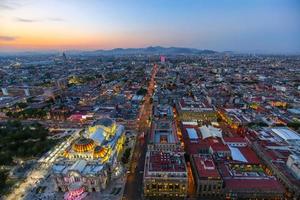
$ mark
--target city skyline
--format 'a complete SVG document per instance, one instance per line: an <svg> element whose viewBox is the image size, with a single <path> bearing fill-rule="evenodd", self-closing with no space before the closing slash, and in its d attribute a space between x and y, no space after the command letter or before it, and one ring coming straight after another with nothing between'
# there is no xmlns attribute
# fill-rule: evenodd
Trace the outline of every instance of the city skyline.
<svg viewBox="0 0 300 200"><path fill-rule="evenodd" d="M50 50L88 50L122 48L137 48L150 46L183 47L221 51L232 51L244 53L279 53L296 54L300 52L300 26L298 22L300 18L300 3L294 0L285 1L281 0L269 1L235 1L231 0L213 1L193 1L189 0L177 2L167 0L143 1L82 1L37 1L33 0L23 1L16 0L8 1L0 1L0 22L2 27L0 31L0 51L27 51Z"/></svg>

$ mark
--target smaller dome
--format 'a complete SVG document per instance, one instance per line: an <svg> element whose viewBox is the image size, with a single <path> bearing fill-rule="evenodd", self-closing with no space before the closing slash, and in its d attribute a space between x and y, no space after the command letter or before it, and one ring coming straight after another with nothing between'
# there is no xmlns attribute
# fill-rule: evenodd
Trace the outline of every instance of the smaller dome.
<svg viewBox="0 0 300 200"><path fill-rule="evenodd" d="M81 138L75 142L73 146L73 150L77 152L86 152L91 151L94 147L95 145L93 140L91 139L83 138Z"/></svg>
<svg viewBox="0 0 300 200"><path fill-rule="evenodd" d="M115 123L112 119L108 118L102 118L100 119L95 122L94 121L94 125L100 125L106 127L110 127Z"/></svg>
<svg viewBox="0 0 300 200"><path fill-rule="evenodd" d="M97 158L104 158L107 154L109 150L109 149L104 147L98 146L96 146L94 150L94 157Z"/></svg>

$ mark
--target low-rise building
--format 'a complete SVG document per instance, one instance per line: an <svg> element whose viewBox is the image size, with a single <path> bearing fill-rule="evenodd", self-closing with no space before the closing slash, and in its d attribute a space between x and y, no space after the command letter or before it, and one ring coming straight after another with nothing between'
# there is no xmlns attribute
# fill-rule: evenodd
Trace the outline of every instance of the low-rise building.
<svg viewBox="0 0 300 200"><path fill-rule="evenodd" d="M197 196L204 198L221 198L222 194L223 186L223 181L214 162L211 155L206 155L196 154L191 156L191 164L194 178L196 185L196 192Z"/></svg>
<svg viewBox="0 0 300 200"><path fill-rule="evenodd" d="M153 117L158 118L173 119L174 115L173 113L173 109L170 105L166 104L159 104L155 106L154 109L153 113Z"/></svg>
<svg viewBox="0 0 300 200"><path fill-rule="evenodd" d="M224 197L232 199L247 199L251 198L260 199L281 199L284 197L285 189L277 179L273 176L266 173L260 165L254 165L241 163L223 162L218 164L219 171L224 181L224 186L223 193Z"/></svg>
<svg viewBox="0 0 300 200"><path fill-rule="evenodd" d="M188 177L186 164L182 153L177 153L169 151L148 151L146 156L143 179L144 192L144 196L148 198L158 199L163 197L170 198L182 197L186 197L187 193L188 185Z"/></svg>
<svg viewBox="0 0 300 200"><path fill-rule="evenodd" d="M196 101L190 98L183 98L176 104L176 108L179 115L180 120L184 121L197 120L201 122L215 121L217 119L217 115L214 109L206 103L202 101Z"/></svg>
<svg viewBox="0 0 300 200"><path fill-rule="evenodd" d="M154 150L177 151L181 149L180 143L179 139L177 135L177 130L176 125L174 120L170 120L160 119L159 120L155 120L152 122L150 136L150 140L148 145L148 149L153 150Z"/></svg>

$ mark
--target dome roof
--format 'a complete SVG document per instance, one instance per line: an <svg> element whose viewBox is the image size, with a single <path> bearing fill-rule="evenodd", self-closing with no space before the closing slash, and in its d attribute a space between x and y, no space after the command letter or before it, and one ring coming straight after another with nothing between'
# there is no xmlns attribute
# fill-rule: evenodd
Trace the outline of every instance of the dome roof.
<svg viewBox="0 0 300 200"><path fill-rule="evenodd" d="M102 118L100 119L95 122L94 121L94 125L99 125L107 127L110 127L115 123L112 119L108 118Z"/></svg>
<svg viewBox="0 0 300 200"><path fill-rule="evenodd" d="M96 146L94 150L94 157L97 158L104 158L107 154L109 150L109 149L104 147L98 146Z"/></svg>
<svg viewBox="0 0 300 200"><path fill-rule="evenodd" d="M94 144L95 145L93 140L91 139L83 138L78 139L76 142L75 142L73 146L73 150L77 152L86 152L90 151L94 148Z"/></svg>

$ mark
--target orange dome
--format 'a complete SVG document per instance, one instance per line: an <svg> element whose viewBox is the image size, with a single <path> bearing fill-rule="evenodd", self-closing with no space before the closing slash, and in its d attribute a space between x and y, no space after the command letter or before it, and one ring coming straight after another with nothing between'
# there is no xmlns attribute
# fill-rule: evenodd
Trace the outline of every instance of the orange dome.
<svg viewBox="0 0 300 200"><path fill-rule="evenodd" d="M75 142L73 146L73 149L74 151L82 153L83 152L87 152L93 150L94 146L95 145L93 140L91 139L81 138Z"/></svg>
<svg viewBox="0 0 300 200"><path fill-rule="evenodd" d="M94 158L104 158L107 154L109 150L108 148L104 148L100 146L97 146L94 151Z"/></svg>
<svg viewBox="0 0 300 200"><path fill-rule="evenodd" d="M68 157L69 155L69 153L66 149L63 153L64 158L65 157Z"/></svg>

